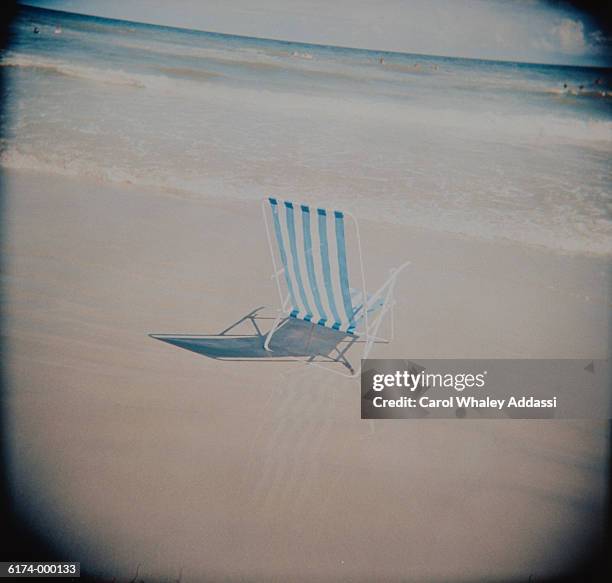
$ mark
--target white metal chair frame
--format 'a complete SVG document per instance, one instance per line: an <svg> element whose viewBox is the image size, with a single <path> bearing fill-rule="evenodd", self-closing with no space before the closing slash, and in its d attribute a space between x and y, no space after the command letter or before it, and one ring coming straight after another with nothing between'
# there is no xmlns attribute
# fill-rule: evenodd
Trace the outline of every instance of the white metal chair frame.
<svg viewBox="0 0 612 583"><path fill-rule="evenodd" d="M398 267L390 270L388 278L382 286L368 298L367 293L365 273L363 262L361 240L358 222L352 213L342 211L344 215L351 219L355 227L361 279L364 316L363 321L363 329L348 335L358 338L365 344L359 365L351 374L342 372L310 360L296 359L301 362L319 367L342 376L353 378L359 375L361 368L361 360L367 358L375 342L390 343L394 337L394 308L395 304L394 291L398 276L411 262L405 262ZM265 197L262 201L262 207L268 243L273 264L274 272L271 277L275 280L279 296L280 306L277 310L277 315L270 330L267 334L264 345L265 350L273 352L269 345L274 333L290 319L291 308L289 294L283 294L281 277L284 273L284 267L278 268L276 257L268 220L267 204L269 199ZM390 323L389 338L378 337L378 331L385 315L390 312ZM371 321L368 315L368 306L382 298L383 300L382 306ZM317 324L312 322L311 334Z"/></svg>

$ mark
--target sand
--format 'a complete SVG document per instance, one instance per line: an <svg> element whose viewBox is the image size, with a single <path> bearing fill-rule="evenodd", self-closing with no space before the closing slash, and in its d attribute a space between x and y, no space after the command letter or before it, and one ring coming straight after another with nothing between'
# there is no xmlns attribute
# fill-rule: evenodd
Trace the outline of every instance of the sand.
<svg viewBox="0 0 612 583"><path fill-rule="evenodd" d="M223 580L325 581L503 579L554 574L566 570L599 537L604 505L607 429L601 421L399 420L370 422L359 420L359 382L279 358L223 361L154 339L149 334L216 335L256 309L259 329L267 331L276 297L259 204L203 196L196 200L135 187L20 171L5 172L5 327L9 381L7 401L12 481L18 509L86 570L107 577L132 578L138 565L142 579L176 578L182 568L182 581ZM407 358L463 357L604 358L609 354L609 259L556 253L550 250L362 221L367 277L376 288L389 268L408 259L413 264L399 283L395 342L376 348L373 356ZM260 342L250 319L232 332L250 335Z"/></svg>

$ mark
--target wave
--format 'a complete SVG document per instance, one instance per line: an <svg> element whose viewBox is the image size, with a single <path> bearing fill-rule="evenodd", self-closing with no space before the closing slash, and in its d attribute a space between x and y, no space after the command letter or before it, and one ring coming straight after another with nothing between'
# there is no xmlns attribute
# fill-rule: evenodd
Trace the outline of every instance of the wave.
<svg viewBox="0 0 612 583"><path fill-rule="evenodd" d="M25 54L10 54L0 58L0 66L36 70L47 73L96 82L183 95L187 97L194 96L201 88L200 83L227 77L224 73L191 66L155 65L151 67L157 74L102 68ZM296 54L294 65L288 64L287 59L269 58L259 61L247 58L243 55L217 50L214 55L207 56L218 63L242 66L261 70L282 69L299 71L305 82L312 86L312 79L339 81L390 81L389 75L421 72L413 66L388 63L378 67L369 62L366 67L319 61L312 66L310 61L301 54ZM451 71L446 70L434 71L426 68L427 77L433 80L430 89L436 87L441 93L479 89L547 96L561 105L572 106L577 99L604 100L612 100L612 91L587 88L582 89L551 87L541 83L508 79L461 79ZM414 86L403 82L375 90L373 95L388 96L399 102L411 97ZM595 127L595 133L587 137L597 140L610 140L609 130L601 131ZM282 95L294 97L297 86L286 91ZM369 97L365 92L356 99L366 101ZM566 127L560 136L569 137ZM516 130L511 124L501 124L506 126L512 131ZM584 128L584 122L579 122L576 127L579 131L580 123ZM248 92L250 88L244 87L239 90ZM456 125L456 120L449 119L452 125ZM249 52L261 54L252 48ZM589 134L594 127L588 126ZM433 120L438 126L439 120ZM178 78L183 84L177 83Z"/></svg>
<svg viewBox="0 0 612 583"><path fill-rule="evenodd" d="M567 253L597 256L611 256L610 221L601 219L596 222L576 214L572 220L556 224L553 218L544 222L531 220L531 215L505 213L501 223L498 215L486 208L470 208L469 213L438 208L432 209L415 207L408 209L395 208L398 202L351 196L345 200L325 200L339 206L350 206L358 217L421 228L425 228L489 240L507 240L530 246L537 246ZM204 177L185 180L178 175L166 175L131 166L113 167L74 157L63 160L50 153L37 155L21 152L17 147L9 147L0 154L0 166L9 169L59 174L64 176L133 186L184 199L197 200L219 198L252 201L261 197L260 189L246 186L236 188L226 180Z"/></svg>
<svg viewBox="0 0 612 583"><path fill-rule="evenodd" d="M281 68L290 66L289 57L300 57L305 60L313 60L313 55L304 56L300 53L292 54L289 50L271 49L267 50L243 47L237 48L227 48L191 46L161 41L145 41L147 42L116 40L113 44L124 48L138 50L165 56L195 58L228 65L238 65L256 68Z"/></svg>
<svg viewBox="0 0 612 583"><path fill-rule="evenodd" d="M172 67L160 66L156 68L164 74L169 76L195 80L197 81L202 80L206 80L208 79L222 77L220 73L186 67Z"/></svg>
<svg viewBox="0 0 612 583"><path fill-rule="evenodd" d="M496 138L502 139L506 136L545 143L550 140L558 140L608 146L612 140L612 121L599 119L585 119L553 114L541 115L516 113L504 115L484 112L453 109L447 106L437 107L432 103L421 105L406 100L402 94L389 94L392 98L381 105L381 93L352 95L349 105L341 93L300 93L294 88L260 89L245 85L241 87L206 82L222 77L221 73L188 67L157 66L158 75L106 69L83 65L75 65L57 60L27 55L2 57L0 65L6 67L31 68L66 76L146 90L167 95L177 95L193 101L206 100L221 103L250 103L266 109L273 108L280 112L311 110L341 117L350 116L385 120L393 118L398 125L425 125L429 128L458 129L474 135L496 133ZM554 99L565 99L556 93Z"/></svg>
<svg viewBox="0 0 612 583"><path fill-rule="evenodd" d="M577 88L551 88L542 89L542 91L559 97L580 98L587 98L608 100L612 98L612 91L608 90L584 89Z"/></svg>
<svg viewBox="0 0 612 583"><path fill-rule="evenodd" d="M17 68L34 69L64 76L84 79L113 84L137 87L146 87L145 83L138 76L119 70L103 69L68 63L40 57L21 55L4 57L0 62L0 66Z"/></svg>
<svg viewBox="0 0 612 583"><path fill-rule="evenodd" d="M0 166L10 169L21 170L30 170L40 172L47 172L69 177L78 177L113 183L130 184L153 188L175 194L181 194L186 197L192 197L201 191L201 184L191 184L176 177L168 177L152 174L149 169L144 169L140 173L136 167L123 168L100 164L74 156L60 157L51 152L25 153L15 146L3 147L0 153Z"/></svg>
<svg viewBox="0 0 612 583"><path fill-rule="evenodd" d="M214 47L190 46L172 42L158 41L126 41L122 39L114 44L127 48L143 50L169 56L197 58L219 64L265 70L284 69L302 72L307 75L317 75L365 81L414 80L415 76L440 79L449 86L439 88L446 91L451 89L507 92L547 95L561 97L575 97L599 99L612 99L612 91L608 88L583 86L583 81L571 82L566 88L539 80L520 79L500 73L473 76L467 72L464 65L453 65L447 62L440 63L430 57L403 59L356 55L348 56L321 54L288 48L270 47Z"/></svg>
<svg viewBox="0 0 612 583"><path fill-rule="evenodd" d="M197 82L222 77L221 73L187 67L171 67L159 66L155 68L163 75L135 73L117 69L108 69L74 64L46 58L24 55L3 57L0 61L0 67L32 69L52 74L108 84L125 86L143 89L165 89L169 91L178 90L171 77L176 77Z"/></svg>

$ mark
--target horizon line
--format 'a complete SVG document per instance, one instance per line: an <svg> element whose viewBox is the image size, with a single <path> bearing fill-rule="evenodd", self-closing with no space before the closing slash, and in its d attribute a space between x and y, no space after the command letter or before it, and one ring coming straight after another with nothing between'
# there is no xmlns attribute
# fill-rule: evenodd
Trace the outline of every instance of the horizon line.
<svg viewBox="0 0 612 583"><path fill-rule="evenodd" d="M23 7L36 11L48 12L81 16L123 23L156 27L179 31L183 31L216 35L241 39L264 41L269 41L287 44L295 44L320 48L327 48L393 55L399 55L475 61L481 61L491 63L496 63L556 67L602 69L611 69L610 65L601 65L549 63L530 61L519 61L504 59L495 59L480 57L473 57L455 56L427 53L417 53L394 50L364 48L347 46L299 41L275 38L254 36L176 26L166 25L142 21L137 21L58 9L32 5L25 2L18 2L19 10Z"/></svg>

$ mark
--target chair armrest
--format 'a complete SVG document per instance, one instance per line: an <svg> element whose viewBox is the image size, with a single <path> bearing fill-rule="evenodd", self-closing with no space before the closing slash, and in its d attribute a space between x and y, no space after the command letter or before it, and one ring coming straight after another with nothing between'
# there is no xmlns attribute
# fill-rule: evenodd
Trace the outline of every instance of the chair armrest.
<svg viewBox="0 0 612 583"><path fill-rule="evenodd" d="M371 301L377 298L382 295L389 286L393 284L401 272L412 263L408 261L395 268L390 269L390 275L383 285L375 292L370 296L369 301Z"/></svg>

